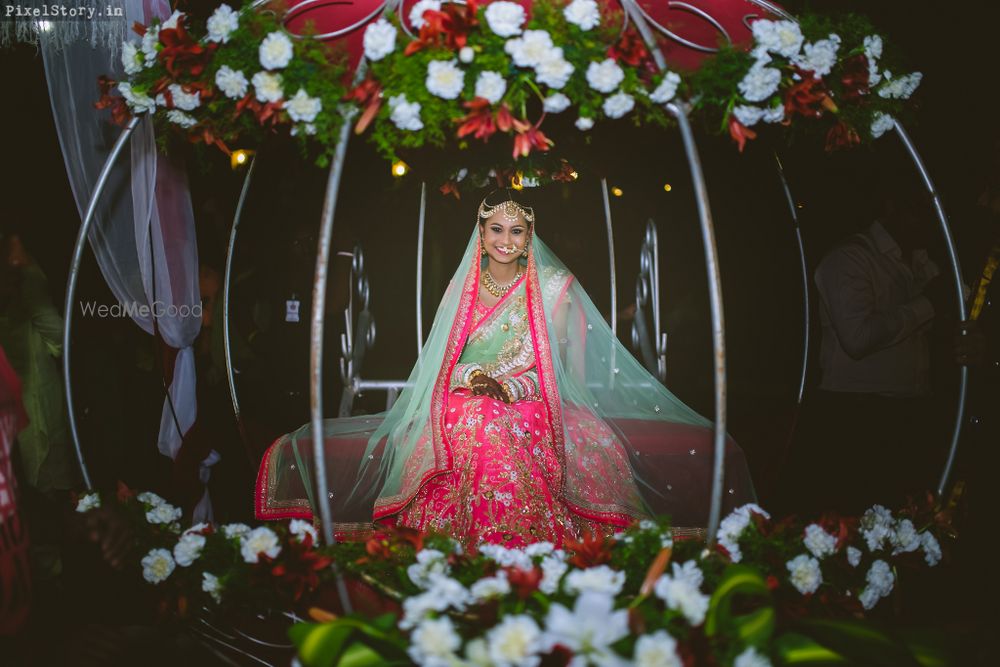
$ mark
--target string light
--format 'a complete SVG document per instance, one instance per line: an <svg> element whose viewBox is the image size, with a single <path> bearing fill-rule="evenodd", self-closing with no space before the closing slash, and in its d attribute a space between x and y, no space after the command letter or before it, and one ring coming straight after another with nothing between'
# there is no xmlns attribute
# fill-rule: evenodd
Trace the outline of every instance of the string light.
<svg viewBox="0 0 1000 667"><path fill-rule="evenodd" d="M579 176L578 172L574 170L570 172L570 176L573 180L577 180Z"/></svg>
<svg viewBox="0 0 1000 667"><path fill-rule="evenodd" d="M672 191L672 187L670 183L666 183L665 185L664 183L663 190L666 192L670 192Z"/></svg>
<svg viewBox="0 0 1000 667"><path fill-rule="evenodd" d="M248 162L249 158L253 155L254 151L243 149L239 149L232 152L231 157L231 168L235 170L243 166Z"/></svg>
<svg viewBox="0 0 1000 667"><path fill-rule="evenodd" d="M401 160L397 160L392 164L391 171L392 175L397 178L401 178L407 174L409 170L409 166L405 162Z"/></svg>
<svg viewBox="0 0 1000 667"><path fill-rule="evenodd" d="M611 188L611 193L616 197L621 197L623 194L623 190L616 186Z"/></svg>

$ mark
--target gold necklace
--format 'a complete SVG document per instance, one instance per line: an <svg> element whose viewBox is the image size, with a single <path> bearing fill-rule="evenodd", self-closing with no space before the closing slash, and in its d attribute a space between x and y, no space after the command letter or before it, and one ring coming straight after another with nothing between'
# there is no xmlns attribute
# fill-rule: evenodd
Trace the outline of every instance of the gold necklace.
<svg viewBox="0 0 1000 667"><path fill-rule="evenodd" d="M507 284L499 284L488 269L483 270L481 281L482 284L490 294L497 298L502 298L512 287L519 279L524 272L519 268L514 278Z"/></svg>

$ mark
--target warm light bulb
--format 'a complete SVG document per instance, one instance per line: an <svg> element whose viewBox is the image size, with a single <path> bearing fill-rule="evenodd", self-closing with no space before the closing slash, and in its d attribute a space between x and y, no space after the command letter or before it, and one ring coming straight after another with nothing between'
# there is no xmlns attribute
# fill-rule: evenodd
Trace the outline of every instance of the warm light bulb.
<svg viewBox="0 0 1000 667"><path fill-rule="evenodd" d="M665 192L669 192L673 189L672 188L671 184L667 183L665 184L664 184L663 188Z"/></svg>
<svg viewBox="0 0 1000 667"><path fill-rule="evenodd" d="M570 172L570 177L574 180L578 179L579 175L577 171L576 172L575 170Z"/></svg>
<svg viewBox="0 0 1000 667"><path fill-rule="evenodd" d="M616 186L611 188L611 192L614 196L618 197L622 197L623 193L622 189Z"/></svg>
<svg viewBox="0 0 1000 667"><path fill-rule="evenodd" d="M255 151L243 149L239 149L232 152L231 157L231 166L234 170L246 164L249 158L253 153Z"/></svg>
<svg viewBox="0 0 1000 667"><path fill-rule="evenodd" d="M405 176L409 172L409 167L403 160L398 160L393 163L391 170L392 175L397 178Z"/></svg>
<svg viewBox="0 0 1000 667"><path fill-rule="evenodd" d="M523 176L522 172L518 172L513 176L511 178L511 182L510 184L513 189L519 191L523 189Z"/></svg>

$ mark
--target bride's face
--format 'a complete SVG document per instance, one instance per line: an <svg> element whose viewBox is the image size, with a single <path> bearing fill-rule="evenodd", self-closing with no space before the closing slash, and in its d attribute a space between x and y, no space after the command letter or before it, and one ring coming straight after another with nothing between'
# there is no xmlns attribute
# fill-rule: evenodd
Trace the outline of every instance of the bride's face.
<svg viewBox="0 0 1000 667"><path fill-rule="evenodd" d="M483 243L490 258L498 263L505 264L516 262L522 255L528 240L528 225L520 215L515 221L507 220L500 210L483 223L481 228Z"/></svg>

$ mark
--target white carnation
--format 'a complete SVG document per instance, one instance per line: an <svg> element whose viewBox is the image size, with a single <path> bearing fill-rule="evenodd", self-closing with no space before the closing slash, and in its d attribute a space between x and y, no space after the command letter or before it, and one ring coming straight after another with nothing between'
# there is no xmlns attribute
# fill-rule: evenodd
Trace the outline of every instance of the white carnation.
<svg viewBox="0 0 1000 667"><path fill-rule="evenodd" d="M784 20L780 21L758 20L752 23L752 31L756 44L765 51L777 54L786 58L792 58L798 54L804 39L800 28L797 22Z"/></svg>
<svg viewBox="0 0 1000 667"><path fill-rule="evenodd" d="M422 28L425 23L423 16L425 12L429 10L437 12L441 10L441 2L438 0L420 0L412 6L409 15L409 19L411 26L417 29Z"/></svg>
<svg viewBox="0 0 1000 667"><path fill-rule="evenodd" d="M416 556L416 562L408 566L407 573L411 581L421 589L427 589L433 582L434 578L440 575L445 575L450 571L446 556L443 552L433 549L422 549Z"/></svg>
<svg viewBox="0 0 1000 667"><path fill-rule="evenodd" d="M122 43L122 49L121 60L126 74L133 75L142 71L143 67L143 59L134 43L127 40Z"/></svg>
<svg viewBox="0 0 1000 667"><path fill-rule="evenodd" d="M142 492L136 496L137 500L145 504L153 505L154 506L162 504L166 502L162 497L152 492Z"/></svg>
<svg viewBox="0 0 1000 667"><path fill-rule="evenodd" d="M165 549L160 548L150 550L145 557L140 561L143 569L143 576L146 581L153 584L157 584L168 578L175 568L175 563L169 551Z"/></svg>
<svg viewBox="0 0 1000 667"><path fill-rule="evenodd" d="M164 502L164 503L155 506L146 512L146 520L151 524L169 524L180 519L182 513L181 509Z"/></svg>
<svg viewBox="0 0 1000 667"><path fill-rule="evenodd" d="M790 583L803 595L815 592L822 582L822 575L819 561L815 558L802 554L787 562L786 567L790 574Z"/></svg>
<svg viewBox="0 0 1000 667"><path fill-rule="evenodd" d="M568 565L560 558L556 556L547 556L542 560L541 565L543 576L539 586L539 590L544 593L550 595L557 591L562 578L568 569Z"/></svg>
<svg viewBox="0 0 1000 667"><path fill-rule="evenodd" d="M430 667L449 667L457 663L456 651L461 647L461 640L455 629L451 619L445 616L437 619L428 619L421 621L411 635L407 654L419 665Z"/></svg>
<svg viewBox="0 0 1000 667"><path fill-rule="evenodd" d="M418 131L424 127L420 117L421 106L419 102L407 102L405 93L389 98L390 118L395 125L401 129L411 131Z"/></svg>
<svg viewBox="0 0 1000 667"><path fill-rule="evenodd" d="M677 643L675 639L662 629L652 634L640 636L636 643L633 658L634 667L682 667L683 663L677 652Z"/></svg>
<svg viewBox="0 0 1000 667"><path fill-rule="evenodd" d="M258 51L259 60L262 66L268 70L278 69L286 67L289 63L293 55L293 46L291 40L282 31L274 31L267 35L259 46Z"/></svg>
<svg viewBox="0 0 1000 667"><path fill-rule="evenodd" d="M394 51L397 34L397 30L391 23L384 18L380 18L367 26L363 38L363 45L365 57L372 61L379 61Z"/></svg>
<svg viewBox="0 0 1000 667"><path fill-rule="evenodd" d="M754 64L738 85L739 90L748 101L757 102L767 99L777 91L781 78L780 70L759 64Z"/></svg>
<svg viewBox="0 0 1000 667"><path fill-rule="evenodd" d="M241 523L233 523L222 526L222 531L226 538L240 538L249 533L251 529L248 525Z"/></svg>
<svg viewBox="0 0 1000 667"><path fill-rule="evenodd" d="M557 602L550 606L546 618L543 648L550 650L556 646L567 647L576 657L574 663L579 664L610 665L622 662L609 646L628 635L628 611L624 609L614 610L614 597L609 593L585 592L576 600L572 611Z"/></svg>
<svg viewBox="0 0 1000 667"><path fill-rule="evenodd" d="M577 26L586 31L596 27L600 22L600 11L596 0L574 0L562 10L567 21Z"/></svg>
<svg viewBox="0 0 1000 667"><path fill-rule="evenodd" d="M300 88L295 95L286 102L284 107L293 121L309 123L313 122L318 114L322 109L322 104L320 98L310 97L303 88Z"/></svg>
<svg viewBox="0 0 1000 667"><path fill-rule="evenodd" d="M884 74L884 83L879 87L878 92L879 96L888 99L907 99L912 96L922 80L922 73L918 72L912 73L896 79L891 79L891 73L887 71Z"/></svg>
<svg viewBox="0 0 1000 667"><path fill-rule="evenodd" d="M559 113L565 110L571 105L571 101L565 94L559 93L555 93L545 98L543 104L544 111L551 113Z"/></svg>
<svg viewBox="0 0 1000 667"><path fill-rule="evenodd" d="M87 512L91 510L100 508L101 504L100 497L97 493L91 492L80 497L76 507L76 512L83 513Z"/></svg>
<svg viewBox="0 0 1000 667"><path fill-rule="evenodd" d="M619 91L619 92L605 99L602 106L604 113L610 118L614 119L621 118L632 110L635 105L635 101L633 97L626 93Z"/></svg>
<svg viewBox="0 0 1000 667"><path fill-rule="evenodd" d="M804 545L816 558L821 559L836 552L836 548L837 538L826 531L819 525L814 523L807 526L805 530Z"/></svg>
<svg viewBox="0 0 1000 667"><path fill-rule="evenodd" d="M529 615L508 615L503 617L500 623L486 634L488 655L494 667L534 667L540 663L539 653L541 649L542 633L538 625Z"/></svg>
<svg viewBox="0 0 1000 667"><path fill-rule="evenodd" d="M867 585L859 597L864 609L872 609L880 599L889 595L893 588L895 578L888 563L882 560L876 560L872 565L866 576Z"/></svg>
<svg viewBox="0 0 1000 667"><path fill-rule="evenodd" d="M565 577L564 589L570 593L596 592L614 595L620 593L625 582L625 576L624 572L614 570L605 565L601 565L581 570L575 570Z"/></svg>
<svg viewBox="0 0 1000 667"><path fill-rule="evenodd" d="M875 505L862 515L860 522L861 532L870 551L874 552L882 548L884 542L888 540L894 529L895 522L890 511L880 505Z"/></svg>
<svg viewBox="0 0 1000 667"><path fill-rule="evenodd" d="M482 601L508 594L512 589L505 573L502 571L495 576L483 578L473 584L469 590L473 599L477 601Z"/></svg>
<svg viewBox="0 0 1000 667"><path fill-rule="evenodd" d="M554 546L551 542L543 541L530 544L523 549L526 555L533 558L537 556L545 556L553 553L556 551Z"/></svg>
<svg viewBox="0 0 1000 667"><path fill-rule="evenodd" d="M837 55L841 42L840 37L832 33L827 39L804 45L802 52L791 62L801 69L813 73L814 78L819 78L830 73L837 60Z"/></svg>
<svg viewBox="0 0 1000 667"><path fill-rule="evenodd" d="M140 48L144 56L146 68L152 66L155 62L157 57L159 41L159 26L149 26L146 30L142 37Z"/></svg>
<svg viewBox="0 0 1000 667"><path fill-rule="evenodd" d="M186 92L183 87L177 84L171 84L167 87L170 94L170 108L176 108L185 111L190 111L200 107L200 90L193 93ZM158 105L168 107L166 96L162 93L157 96L156 101Z"/></svg>
<svg viewBox="0 0 1000 667"><path fill-rule="evenodd" d="M557 47L550 50L535 67L536 80L540 83L556 90L563 88L567 83L575 68L563 56L563 50Z"/></svg>
<svg viewBox="0 0 1000 667"><path fill-rule="evenodd" d="M890 536L890 542L893 547L893 555L915 551L921 546L921 540L912 522L908 519L903 519L897 523L894 531Z"/></svg>
<svg viewBox="0 0 1000 667"><path fill-rule="evenodd" d="M672 574L664 574L657 581L654 587L654 591L657 596L664 600L669 608L678 611L694 626L701 625L708 609L709 597L699 591L704 576L693 560L682 565L674 564Z"/></svg>
<svg viewBox="0 0 1000 667"><path fill-rule="evenodd" d="M176 29L178 25L178 21L184 16L183 12L175 10L168 19L167 19L160 25L160 29Z"/></svg>
<svg viewBox="0 0 1000 667"><path fill-rule="evenodd" d="M749 503L734 510L721 522L717 534L718 542L726 549L732 562L738 562L743 558L739 545L739 540L744 530L750 525L751 513L758 514L770 520L770 515L756 504Z"/></svg>
<svg viewBox="0 0 1000 667"><path fill-rule="evenodd" d="M463 46L459 51L459 61L465 64L468 64L474 61L475 55L475 50L468 46Z"/></svg>
<svg viewBox="0 0 1000 667"><path fill-rule="evenodd" d="M428 63L425 85L429 92L444 99L456 99L462 91L464 84L464 72L459 68L454 60L446 61L435 60Z"/></svg>
<svg viewBox="0 0 1000 667"><path fill-rule="evenodd" d="M586 74L587 81L591 88L602 93L609 93L616 89L624 79L624 72L620 66L611 58L607 58L601 63L591 62L588 67Z"/></svg>
<svg viewBox="0 0 1000 667"><path fill-rule="evenodd" d="M592 128L594 124L594 120L592 118L580 116L575 122L575 126L582 131L586 131Z"/></svg>
<svg viewBox="0 0 1000 667"><path fill-rule="evenodd" d="M853 567L857 567L860 563L862 555L862 551L852 546L849 546L846 551L847 551L847 559L849 564Z"/></svg>
<svg viewBox="0 0 1000 667"><path fill-rule="evenodd" d="M206 25L209 41L216 42L227 43L232 33L238 28L239 22L239 13L233 9L228 5L223 4L218 7L209 18Z"/></svg>
<svg viewBox="0 0 1000 667"><path fill-rule="evenodd" d="M167 112L166 116L169 121L186 129L192 127L197 124L198 120L191 115L176 109L172 109Z"/></svg>
<svg viewBox="0 0 1000 667"><path fill-rule="evenodd" d="M765 110L759 107L751 105L739 105L733 108L732 113L738 122L747 127L753 126L763 118Z"/></svg>
<svg viewBox="0 0 1000 667"><path fill-rule="evenodd" d="M205 536L200 534L187 532L181 536L173 551L173 557L177 564L183 567L188 567L200 556L206 542Z"/></svg>
<svg viewBox="0 0 1000 667"><path fill-rule="evenodd" d="M462 667L492 667L492 663L485 638L478 637L471 640L466 644L465 651L465 662Z"/></svg>
<svg viewBox="0 0 1000 667"><path fill-rule="evenodd" d="M555 48L549 33L544 30L528 30L520 37L505 41L504 49L512 58L514 64L520 67L534 67L551 57L551 51ZM563 54L560 50L560 59Z"/></svg>
<svg viewBox="0 0 1000 667"><path fill-rule="evenodd" d="M680 76L673 72L667 72L662 80L650 95L650 99L655 103L660 104L665 104L674 98L681 80Z"/></svg>
<svg viewBox="0 0 1000 667"><path fill-rule="evenodd" d="M736 658L732 667L772 667L772 664L766 655L759 653L755 647L749 646L740 654Z"/></svg>
<svg viewBox="0 0 1000 667"><path fill-rule="evenodd" d="M281 74L274 74L262 71L257 73L252 77L251 82L254 86L256 99L261 102L266 103L279 101L283 98L282 79Z"/></svg>
<svg viewBox="0 0 1000 667"><path fill-rule="evenodd" d="M878 68L878 60L881 58L883 50L883 43L881 37L877 35L872 35L864 37L864 50L868 65L869 80L868 83L869 87L874 87L880 82L882 78Z"/></svg>
<svg viewBox="0 0 1000 667"><path fill-rule="evenodd" d="M217 576L207 572L203 572L202 577L202 590L210 595L216 603L220 603L221 601L222 586Z"/></svg>
<svg viewBox="0 0 1000 667"><path fill-rule="evenodd" d="M520 34L522 26L526 19L526 15L523 7L516 3L504 0L500 0L491 3L486 7L485 16L488 25L494 33L502 37L509 37Z"/></svg>
<svg viewBox="0 0 1000 667"><path fill-rule="evenodd" d="M122 82L118 84L118 89L127 104L135 114L139 114L153 111L156 105L155 100L144 93L135 91L128 82Z"/></svg>
<svg viewBox="0 0 1000 667"><path fill-rule="evenodd" d="M524 549L512 548L507 548L501 545L493 544L481 544L478 548L479 552L484 556L496 562L504 567L514 567L519 569L528 570L532 569L533 563L531 559L527 554Z"/></svg>
<svg viewBox="0 0 1000 667"><path fill-rule="evenodd" d="M234 70L227 66L221 66L216 74L215 81L217 86L223 93L227 97L231 99L239 99L245 96L248 89L249 83L246 77L242 71Z"/></svg>
<svg viewBox="0 0 1000 667"><path fill-rule="evenodd" d="M483 71L479 75L476 81L475 88L475 96L486 99L491 104L495 104L500 101L506 91L507 83L505 79L500 73L493 71Z"/></svg>
<svg viewBox="0 0 1000 667"><path fill-rule="evenodd" d="M276 533L269 528L261 526L252 530L241 538L241 555L246 563L258 563L261 553L272 559L277 557L281 551L279 539Z"/></svg>
<svg viewBox="0 0 1000 667"><path fill-rule="evenodd" d="M289 522L288 530L290 534L294 535L300 542L305 542L307 536L311 537L313 546L317 544L319 540L317 530L310 522L299 519L294 519Z"/></svg>
<svg viewBox="0 0 1000 667"><path fill-rule="evenodd" d="M936 566L942 560L942 551L939 543L936 537L930 531L926 531L920 535L921 545L924 551L925 556L925 560L930 567Z"/></svg>
<svg viewBox="0 0 1000 667"><path fill-rule="evenodd" d="M783 104L779 104L765 110L762 118L765 123L778 123L784 121L785 117L785 108Z"/></svg>

